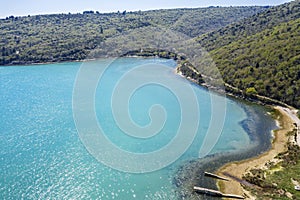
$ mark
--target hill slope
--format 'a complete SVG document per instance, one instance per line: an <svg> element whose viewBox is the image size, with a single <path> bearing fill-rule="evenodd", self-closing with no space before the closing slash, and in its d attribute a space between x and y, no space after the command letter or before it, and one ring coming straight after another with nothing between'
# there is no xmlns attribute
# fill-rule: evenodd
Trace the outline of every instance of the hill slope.
<svg viewBox="0 0 300 200"><path fill-rule="evenodd" d="M255 15L245 19L237 23L235 23L221 29L204 34L198 37L197 40L201 45L204 48L209 51L229 44L232 42L245 37L253 35L262 31L266 29L269 29L281 23L300 18L300 0L297 0L292 2L273 7L266 10Z"/></svg>
<svg viewBox="0 0 300 200"><path fill-rule="evenodd" d="M300 108L300 36L300 0L297 0L292 2L270 8L262 12L238 22L200 36L196 39L202 47L208 50L211 57L220 71L225 82L242 91L244 95L254 98L256 94L266 96ZM205 68L209 68L203 59L198 66Z"/></svg>
<svg viewBox="0 0 300 200"><path fill-rule="evenodd" d="M300 19L296 19L279 25L261 32L249 37L244 38L210 52L217 66L220 70L225 82L237 87L248 93L258 94L270 97L300 108L300 23Z"/></svg>
<svg viewBox="0 0 300 200"><path fill-rule="evenodd" d="M161 10L142 12L129 12L102 14L91 11L78 14L43 15L23 17L11 17L0 20L0 65L81 60L94 55L95 49L104 51L104 55L109 48L101 49L101 42L106 41L106 44L111 44L111 52L117 52L122 49L133 50L134 43L145 43L154 42L149 40L155 27L162 27L177 32L183 33L188 37L200 36L196 39L202 47L206 48L221 72L226 83L230 84L242 90L246 95L261 94L279 100L300 108L300 85L299 81L300 77L300 46L299 39L300 0L269 8L265 7L232 7L228 8L216 7L193 9L183 9ZM121 37L125 34L135 39L127 40ZM188 50L195 47L187 46Z"/></svg>
<svg viewBox="0 0 300 200"><path fill-rule="evenodd" d="M142 12L122 12L106 14L101 14L98 12L89 11L82 14L67 14L45 15L22 17L10 17L0 20L0 65L33 63L79 60L85 59L89 52L98 46L100 43L108 38L113 37L126 31L131 31L139 28L161 26L186 34L191 37L195 36L215 30L232 23L253 15L266 9L266 7L230 7L228 8L214 7L209 8L161 10Z"/></svg>

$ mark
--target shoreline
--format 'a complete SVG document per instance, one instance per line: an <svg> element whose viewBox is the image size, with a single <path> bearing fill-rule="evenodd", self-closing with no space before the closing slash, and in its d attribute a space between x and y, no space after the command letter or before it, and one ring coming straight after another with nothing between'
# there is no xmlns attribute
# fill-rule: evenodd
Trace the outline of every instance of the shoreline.
<svg viewBox="0 0 300 200"><path fill-rule="evenodd" d="M235 161L227 163L217 170L217 174L223 176L223 172L230 172L230 174L236 177L241 179L243 175L253 168L259 168L264 167L265 163L273 159L277 154L286 150L286 145L289 139L285 134L291 130L292 130L294 121L291 117L288 112L292 110L288 108L277 107L271 106L280 113L281 116L279 120L277 118L276 123L280 125L280 129L272 131L273 138L271 144L271 148L265 152L257 156L247 159L239 161ZM226 185L221 181L217 181L217 186L221 192L247 196L247 199L255 199L251 198L251 194L243 188L239 182L235 181L229 181ZM206 88L218 93L218 89L217 91L207 85L199 84L197 81L178 72L177 67L174 69L174 73L201 87ZM226 94L228 97L232 97L242 101L246 99L234 94L227 91ZM95 59L89 59L87 60L83 60L65 61L68 62L81 62L92 61ZM52 62L48 63L32 63L28 65L56 64L55 63ZM56 63L62 63L61 61ZM142 57L145 58L150 58L148 57ZM136 57L141 57L140 55Z"/></svg>
<svg viewBox="0 0 300 200"><path fill-rule="evenodd" d="M258 156L244 160L240 161L231 162L224 165L216 171L217 174L223 176L224 173L228 173L239 179L242 179L243 175L247 173L250 170L254 168L258 169L259 168L265 168L265 164L271 160L280 153L287 150L287 144L291 138L286 134L290 131L294 129L294 120L284 111L282 107L276 106L274 109L280 113L276 120L280 125L279 129L273 131L274 135L271 148L267 151ZM217 181L217 186L221 192L227 193L231 193L244 196L248 199L255 199L249 191L245 190L243 186L239 182L234 180L230 180L230 182Z"/></svg>
<svg viewBox="0 0 300 200"><path fill-rule="evenodd" d="M232 86L225 83L226 87L225 94L230 97L235 98L239 100L247 101L261 105L266 108L270 107L278 112L276 117L275 122L278 128L271 131L271 148L255 156L248 158L234 161L230 161L224 164L220 167L215 170L215 173L220 176L230 177L230 181L226 183L224 181L218 180L215 182L218 189L221 193L228 194L233 194L243 196L247 199L256 200L255 196L251 194L251 192L245 189L240 182L242 181L243 176L247 173L252 169L267 169L266 164L273 161L278 162L275 158L278 154L287 151L287 147L290 142L299 146L300 146L300 120L297 115L298 110L283 102L263 96L259 95L252 96L245 96L242 91L235 91L236 88ZM287 134L295 128L297 128L297 131L295 135L295 139L293 139L289 136ZM214 88L204 84L197 84L210 90L211 89L218 93L219 91ZM177 74L181 76L194 83L196 83L196 81L189 77L177 72ZM235 89L233 90L227 90L230 89Z"/></svg>
<svg viewBox="0 0 300 200"><path fill-rule="evenodd" d="M268 113L271 111L269 107L262 106L245 100L241 100L231 96L229 98L237 101L248 116L245 119L239 122L242 127L249 135L252 142L247 148L242 148L238 150L217 153L209 155L203 158L188 161L182 164L176 173L173 180L178 192L180 199L184 198L189 199L201 199L202 196L194 192L192 188L195 186L206 187L211 189L218 190L215 179L209 178L204 176L204 172L211 172L213 173L226 164L247 159L250 159L259 155L265 152L271 148L271 142L272 138L270 132L276 128L274 120ZM214 198L210 196L211 199L220 199L218 198ZM264 130L261 133L260 130Z"/></svg>
<svg viewBox="0 0 300 200"><path fill-rule="evenodd" d="M96 61L104 59L110 59L114 60L120 58L137 58L150 59L154 58L171 59L169 58L164 58L156 56L122 56L116 57L110 56L112 57L105 57L93 58L89 58L81 60L74 60L58 61L40 62L29 62L12 64L0 65L0 67L14 67L25 66L23 67L30 66L34 66L47 65L65 63L82 63L87 62ZM173 60L176 62L176 60L172 59Z"/></svg>

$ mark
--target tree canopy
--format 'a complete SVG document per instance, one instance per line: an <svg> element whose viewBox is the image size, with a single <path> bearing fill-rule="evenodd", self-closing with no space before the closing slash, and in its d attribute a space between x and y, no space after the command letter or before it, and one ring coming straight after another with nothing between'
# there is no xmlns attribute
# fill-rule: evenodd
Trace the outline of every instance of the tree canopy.
<svg viewBox="0 0 300 200"><path fill-rule="evenodd" d="M274 7L269 9L254 16L237 23L201 36L199 42L205 46L210 50L210 54L220 71L225 82L244 91L245 95L250 95L257 94L266 96L289 104L299 108L300 106L300 25L300 0Z"/></svg>
<svg viewBox="0 0 300 200"><path fill-rule="evenodd" d="M178 9L130 12L125 11L114 13L102 14L96 11L86 11L76 14L61 14L20 17L11 16L0 20L0 65L23 64L80 60L102 56L111 56L135 52L141 55L156 55L167 58L178 59L182 61L179 69L185 75L194 79L201 84L203 80L201 75L214 78L214 70L204 66L208 63L205 59L190 60L175 54L169 49L165 49L174 38L179 42L181 36L193 38L192 44L203 47L208 50L210 58L220 71L224 81L232 86L247 96L254 97L258 95L264 95L300 108L300 0L273 7L215 7L191 9ZM153 34L160 27L180 34L171 38L168 31L159 33L165 35L161 41L155 41L163 48L155 49ZM195 46L191 46L187 43L186 49L193 50Z"/></svg>
<svg viewBox="0 0 300 200"><path fill-rule="evenodd" d="M83 14L64 14L42 15L22 17L16 17L12 16L0 20L0 65L21 64L78 60L82 60L103 42L112 37L116 37L126 32L133 31L140 28L161 26L168 29L185 34L191 37L197 36L204 33L218 29L229 24L253 15L266 9L263 7L231 7L227 8L217 7L212 7L208 8L158 10L142 12L122 12L103 14L92 11L84 11Z"/></svg>

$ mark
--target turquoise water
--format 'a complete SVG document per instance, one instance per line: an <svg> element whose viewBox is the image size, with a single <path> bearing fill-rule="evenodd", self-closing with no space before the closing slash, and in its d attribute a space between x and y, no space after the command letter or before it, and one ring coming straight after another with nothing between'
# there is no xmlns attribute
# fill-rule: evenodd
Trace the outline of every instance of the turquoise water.
<svg viewBox="0 0 300 200"><path fill-rule="evenodd" d="M180 165L188 160L197 159L212 118L211 95L206 89L190 84L197 98L200 118L198 131L191 145L175 163L157 171L146 173L137 174L121 172L104 165L92 156L81 141L74 122L72 106L74 86L78 72L82 63L61 63L30 66L18 66L0 67L1 82L0 89L1 93L0 101L0 199L142 199L176 199L175 192L176 188L173 183L174 174ZM138 153L145 153L154 151L167 145L175 135L181 120L180 102L172 92L158 84L146 85L135 91L128 103L128 107L132 120L140 126L147 126L151 121L148 112L151 106L157 104L161 105L167 115L167 119L159 134L147 139L134 138L123 133L116 123L111 108L111 98L115 86L123 75L137 66L149 64L158 64L170 67L169 73L163 75L166 80L171 79L179 83L184 83L185 79L173 73L176 63L172 60L158 59L122 58L113 62L103 75L95 92L95 110L98 122L102 126L107 138L123 150ZM246 119L247 115L241 105L233 100L226 98L226 114L225 123L219 139L210 154L221 152L238 151L250 148L252 143L248 135L242 127L241 122ZM92 65L96 63L100 68L107 64L108 60L88 62L84 65ZM146 160L142 160L142 165L151 165ZM150 74L160 74L157 70L151 70ZM223 97L217 96L217 101L224 101ZM182 103L189 104L188 100Z"/></svg>

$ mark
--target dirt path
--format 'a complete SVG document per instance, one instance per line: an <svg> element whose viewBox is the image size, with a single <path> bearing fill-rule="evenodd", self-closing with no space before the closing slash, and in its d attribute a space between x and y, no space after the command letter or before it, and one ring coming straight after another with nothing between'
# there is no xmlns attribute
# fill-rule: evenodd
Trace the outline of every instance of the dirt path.
<svg viewBox="0 0 300 200"><path fill-rule="evenodd" d="M268 151L258 157L253 158L249 159L243 161L230 163L224 166L217 171L217 174L222 175L224 173L228 173L241 180L243 175L253 168L263 168L267 162L271 160L281 152L286 151L286 145L289 139L289 137L285 134L293 129L294 127L293 123L295 123L288 113L281 109L282 108L275 107L281 114L282 116L279 121L281 128L278 130L274 131L275 135L275 139L273 141L272 148ZM239 182L232 180L229 182L218 181L218 186L223 193L230 193L244 196L248 199L256 199L251 196L249 192L244 190L244 189Z"/></svg>

